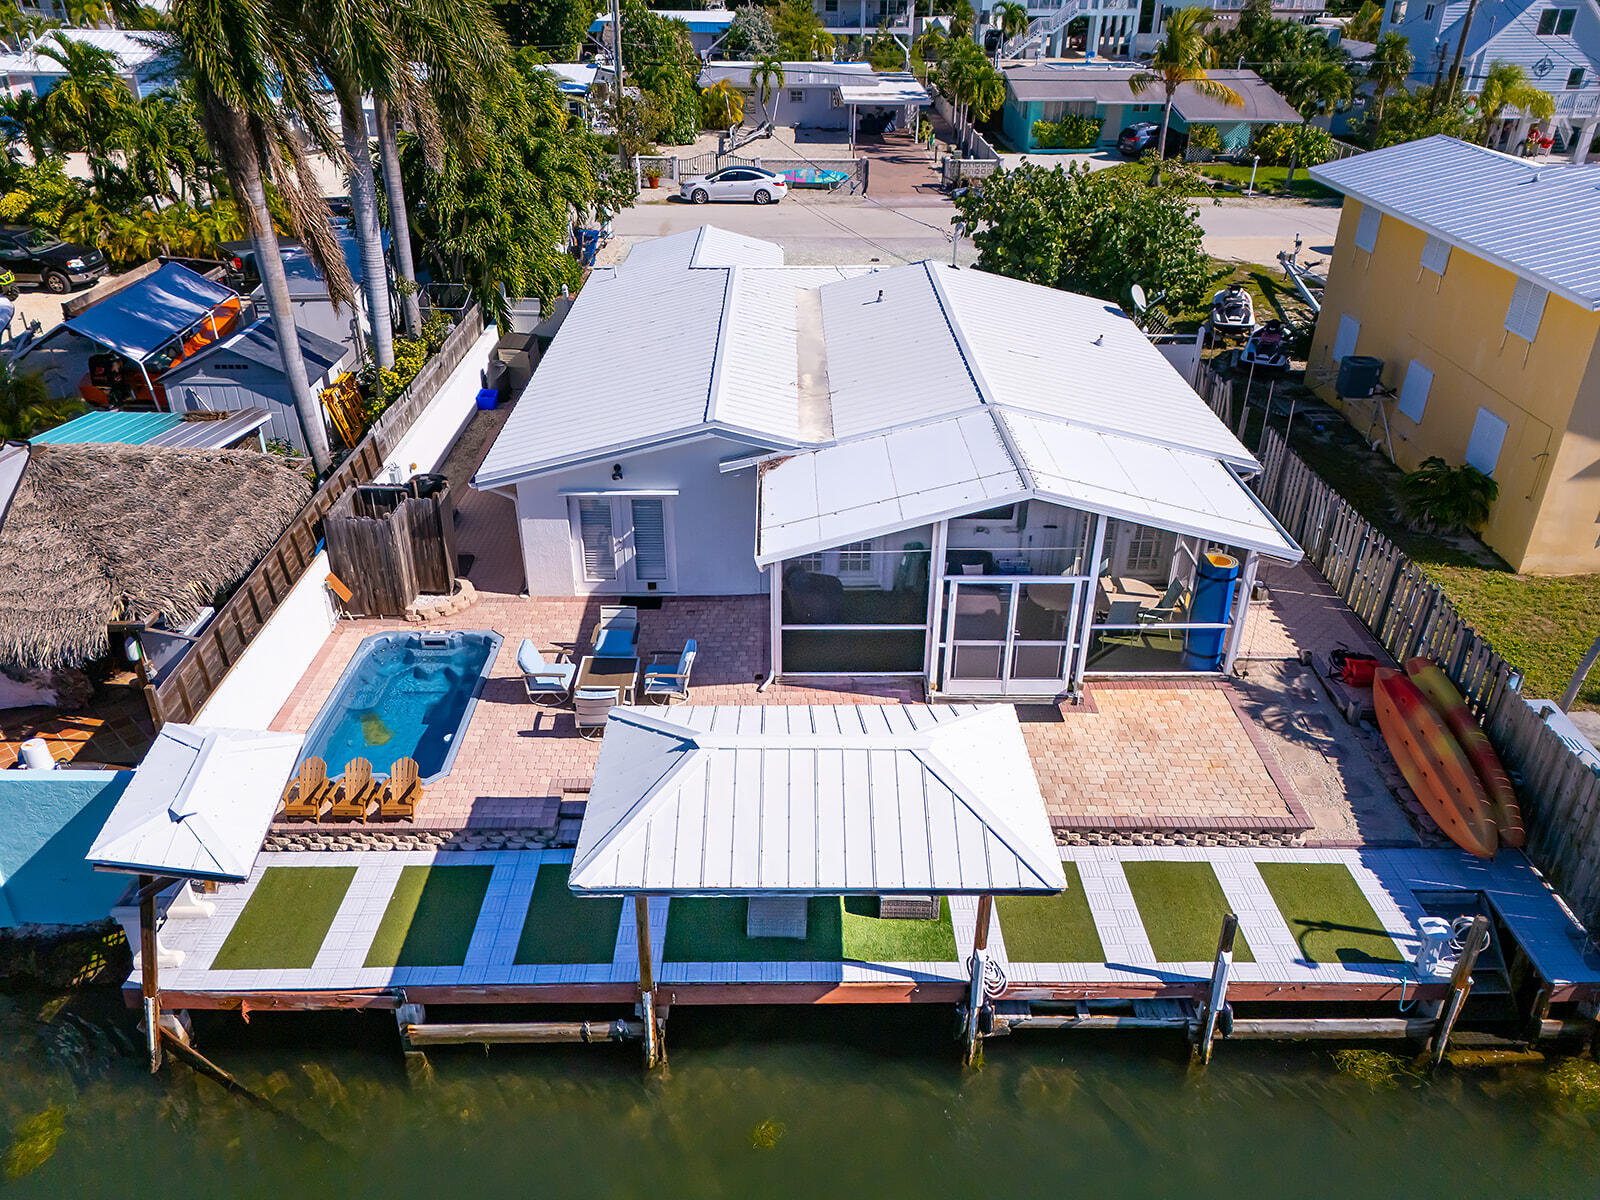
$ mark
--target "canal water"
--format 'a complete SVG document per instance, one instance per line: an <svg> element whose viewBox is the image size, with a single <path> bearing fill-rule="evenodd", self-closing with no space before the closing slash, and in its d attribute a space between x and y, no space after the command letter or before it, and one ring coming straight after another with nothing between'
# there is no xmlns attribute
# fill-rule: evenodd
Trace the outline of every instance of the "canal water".
<svg viewBox="0 0 1600 1200"><path fill-rule="evenodd" d="M154 1196L181 1192L226 1197L792 1197L1434 1197L1592 1197L1600 1188L1600 1119L1590 1062L1445 1071L1429 1081L1399 1071L1388 1081L1341 1072L1328 1049L1223 1043L1210 1071L1192 1070L1175 1040L1036 1033L992 1042L982 1071L959 1068L946 1011L672 1013L670 1069L646 1079L633 1047L465 1048L431 1053L431 1078L406 1076L388 1014L212 1020L199 1025L200 1047L270 1097L290 1118L260 1109L177 1066L153 1079L140 1068L132 1022L109 1002L0 995L0 1136L7 1138L0 1197Z"/></svg>

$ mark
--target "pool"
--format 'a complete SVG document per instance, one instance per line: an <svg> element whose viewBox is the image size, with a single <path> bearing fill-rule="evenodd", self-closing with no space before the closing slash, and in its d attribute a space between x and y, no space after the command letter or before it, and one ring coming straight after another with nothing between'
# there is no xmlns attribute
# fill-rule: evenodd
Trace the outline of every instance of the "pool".
<svg viewBox="0 0 1600 1200"><path fill-rule="evenodd" d="M420 779L426 784L447 775L503 638L492 630L442 633L384 633L364 639L307 734L302 758L322 757L330 775L340 774L351 759L365 756L376 774L387 774L398 759L410 757L418 763Z"/></svg>

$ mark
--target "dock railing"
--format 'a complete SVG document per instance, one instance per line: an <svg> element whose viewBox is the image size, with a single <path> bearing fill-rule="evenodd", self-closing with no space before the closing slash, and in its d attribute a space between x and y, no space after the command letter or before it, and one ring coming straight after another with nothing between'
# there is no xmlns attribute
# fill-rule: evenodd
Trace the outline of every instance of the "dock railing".
<svg viewBox="0 0 1600 1200"><path fill-rule="evenodd" d="M155 724L192 721L316 557L321 519L349 489L373 479L382 468L387 454L398 445L485 328L482 309L475 304L466 310L439 350L422 368L401 395L386 409L344 461L322 482L307 504L161 682L144 690Z"/></svg>
<svg viewBox="0 0 1600 1200"><path fill-rule="evenodd" d="M1600 778L1525 701L1520 690L1522 674L1464 619L1443 589L1289 448L1281 432L1268 428L1257 452L1264 469L1254 482L1258 495L1305 552L1307 562L1318 570L1398 663L1419 655L1437 660L1465 697L1515 780L1527 834L1526 852L1589 930L1600 928Z"/></svg>

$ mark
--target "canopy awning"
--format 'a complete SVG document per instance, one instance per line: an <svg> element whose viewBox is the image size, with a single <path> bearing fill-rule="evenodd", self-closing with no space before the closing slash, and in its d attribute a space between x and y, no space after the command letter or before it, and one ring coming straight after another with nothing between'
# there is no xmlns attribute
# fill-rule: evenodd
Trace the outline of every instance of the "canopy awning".
<svg viewBox="0 0 1600 1200"><path fill-rule="evenodd" d="M238 882L247 879L298 757L305 735L166 724L85 856L97 869L195 879Z"/></svg>
<svg viewBox="0 0 1600 1200"><path fill-rule="evenodd" d="M1066 886L1062 863L1015 712L1010 706L800 706L613 708L590 791L569 882L576 893L724 896L880 894L1058 893Z"/></svg>
<svg viewBox="0 0 1600 1200"><path fill-rule="evenodd" d="M199 325L221 304L238 296L236 292L176 263L166 263L150 275L100 301L81 314L64 322L67 328L135 361L142 361L173 339Z"/></svg>
<svg viewBox="0 0 1600 1200"><path fill-rule="evenodd" d="M33 444L80 444L91 443L141 445L167 448L222 449L254 432L271 420L271 414L264 409L248 409L213 415L208 413L198 418L180 412L139 412L105 411L87 413L30 439Z"/></svg>
<svg viewBox="0 0 1600 1200"><path fill-rule="evenodd" d="M932 103L931 97L923 85L910 73L887 73L868 77L857 83L840 84L838 89L842 105L928 105Z"/></svg>

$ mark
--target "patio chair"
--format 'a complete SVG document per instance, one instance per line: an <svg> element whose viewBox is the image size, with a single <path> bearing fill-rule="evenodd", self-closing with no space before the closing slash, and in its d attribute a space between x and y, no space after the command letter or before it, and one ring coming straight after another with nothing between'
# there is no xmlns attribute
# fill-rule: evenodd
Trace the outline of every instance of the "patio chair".
<svg viewBox="0 0 1600 1200"><path fill-rule="evenodd" d="M529 700L536 703L553 701L560 704L565 702L577 671L577 664L561 661L562 651L551 650L552 659L546 659L541 651L531 639L523 639L517 653L517 666L522 673Z"/></svg>
<svg viewBox="0 0 1600 1200"><path fill-rule="evenodd" d="M332 785L328 779L325 760L312 755L301 764L297 773L287 784L284 793L283 819L287 821L316 821L320 819L323 804L331 797Z"/></svg>
<svg viewBox="0 0 1600 1200"><path fill-rule="evenodd" d="M593 639L593 656L598 657L635 658L638 636L637 609L631 606L607 606L601 608L600 620Z"/></svg>
<svg viewBox="0 0 1600 1200"><path fill-rule="evenodd" d="M416 804L423 798L423 788L418 778L419 767L413 758L401 758L393 764L389 778L383 787L379 799L378 820L413 820Z"/></svg>
<svg viewBox="0 0 1600 1200"><path fill-rule="evenodd" d="M372 769L370 761L364 758L356 758L347 763L327 817L331 821L357 821L365 823L376 789L372 779Z"/></svg>
<svg viewBox="0 0 1600 1200"><path fill-rule="evenodd" d="M575 690L573 702L575 724L580 734L586 738L593 738L602 732L607 722L609 712L619 701L619 692L618 688L586 687Z"/></svg>
<svg viewBox="0 0 1600 1200"><path fill-rule="evenodd" d="M1174 579L1168 585L1165 591L1153 607L1144 607L1139 610L1138 619L1141 624L1150 624L1170 622L1176 619L1185 609L1187 588L1181 579Z"/></svg>
<svg viewBox="0 0 1600 1200"><path fill-rule="evenodd" d="M688 700L690 675L697 652L696 639L688 639L680 653L655 652L644 670L643 697L665 704Z"/></svg>
<svg viewBox="0 0 1600 1200"><path fill-rule="evenodd" d="M1130 599L1118 599L1110 601L1109 612L1103 624L1112 625L1134 625L1138 623L1141 607L1139 601ZM1143 632L1131 629L1113 629L1098 632L1097 636L1102 644L1114 644L1132 646L1141 646L1145 645Z"/></svg>

